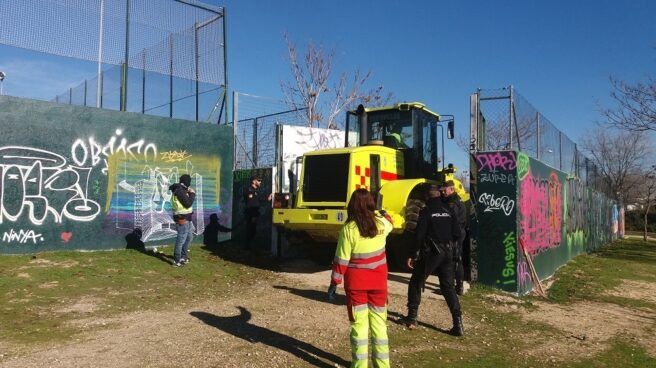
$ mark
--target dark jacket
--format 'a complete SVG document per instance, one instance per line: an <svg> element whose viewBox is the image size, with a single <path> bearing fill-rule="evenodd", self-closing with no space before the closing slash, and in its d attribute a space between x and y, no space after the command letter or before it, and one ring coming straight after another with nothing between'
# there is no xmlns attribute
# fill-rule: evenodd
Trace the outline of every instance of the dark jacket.
<svg viewBox="0 0 656 368"><path fill-rule="evenodd" d="M461 235L461 229L452 210L439 198L430 198L427 202L426 207L420 212L417 225L416 232L415 243L411 250L411 255L418 255L420 250L426 250L425 240L428 236L437 243L448 243L458 239Z"/></svg>
<svg viewBox="0 0 656 368"><path fill-rule="evenodd" d="M195 198L195 193L189 192L187 187L181 183L175 183L170 186L169 189L177 198L184 207L188 208L192 206ZM192 220L192 213L184 215L184 216L188 221ZM179 215L174 215L174 219L178 219Z"/></svg>
<svg viewBox="0 0 656 368"><path fill-rule="evenodd" d="M255 188L251 185L248 185L246 189L244 194L244 198L246 205L245 211L247 216L259 216L259 209L262 201L260 192L259 188Z"/></svg>
<svg viewBox="0 0 656 368"><path fill-rule="evenodd" d="M457 239L460 241L464 240L465 235L466 223L466 210L464 204L460 198L456 193L454 193L443 200L447 204L454 214L458 224L460 228L461 236Z"/></svg>

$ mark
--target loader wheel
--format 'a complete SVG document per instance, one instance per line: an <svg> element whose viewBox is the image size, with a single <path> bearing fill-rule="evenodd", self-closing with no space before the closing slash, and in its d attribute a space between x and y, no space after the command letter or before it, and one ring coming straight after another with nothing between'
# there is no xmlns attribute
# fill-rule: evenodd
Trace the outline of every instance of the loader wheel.
<svg viewBox="0 0 656 368"><path fill-rule="evenodd" d="M425 207L425 202L419 199L409 198L406 204L405 211L405 231L408 232L414 233L416 228L419 216L419 212Z"/></svg>

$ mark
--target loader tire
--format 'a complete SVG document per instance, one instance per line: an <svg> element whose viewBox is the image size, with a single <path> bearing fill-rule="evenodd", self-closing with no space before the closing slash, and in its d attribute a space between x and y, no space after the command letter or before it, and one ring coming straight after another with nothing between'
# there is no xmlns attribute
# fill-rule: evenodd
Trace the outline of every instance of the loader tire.
<svg viewBox="0 0 656 368"><path fill-rule="evenodd" d="M405 231L408 232L414 233L416 228L419 216L419 212L425 207L425 202L419 199L410 198L406 203L405 212Z"/></svg>

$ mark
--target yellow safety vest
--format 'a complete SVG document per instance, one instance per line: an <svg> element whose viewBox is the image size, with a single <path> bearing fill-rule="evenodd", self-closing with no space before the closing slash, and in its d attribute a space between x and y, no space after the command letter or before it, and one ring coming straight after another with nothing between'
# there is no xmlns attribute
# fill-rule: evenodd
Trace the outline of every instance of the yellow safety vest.
<svg viewBox="0 0 656 368"><path fill-rule="evenodd" d="M193 212L192 207L188 207L188 208L184 207L175 194L173 194L171 201L173 213L175 215L180 215L189 214Z"/></svg>

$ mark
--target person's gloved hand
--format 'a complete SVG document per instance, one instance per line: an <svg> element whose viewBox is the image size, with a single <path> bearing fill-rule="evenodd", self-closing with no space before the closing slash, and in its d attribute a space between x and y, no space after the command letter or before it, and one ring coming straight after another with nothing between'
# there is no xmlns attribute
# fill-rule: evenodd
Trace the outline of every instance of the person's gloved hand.
<svg viewBox="0 0 656 368"><path fill-rule="evenodd" d="M334 301L335 299L337 285L333 283L331 283L329 287L327 292L327 296L329 301Z"/></svg>

